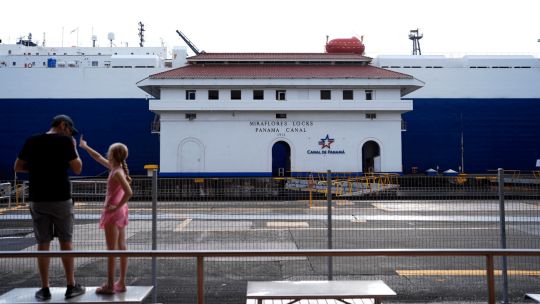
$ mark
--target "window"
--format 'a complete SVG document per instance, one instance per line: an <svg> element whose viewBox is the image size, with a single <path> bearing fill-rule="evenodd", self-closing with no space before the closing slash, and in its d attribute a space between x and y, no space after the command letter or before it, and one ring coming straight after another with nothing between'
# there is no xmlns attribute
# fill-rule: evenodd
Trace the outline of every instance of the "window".
<svg viewBox="0 0 540 304"><path fill-rule="evenodd" d="M368 100L373 100L373 90L365 90L365 99Z"/></svg>
<svg viewBox="0 0 540 304"><path fill-rule="evenodd" d="M323 100L331 100L331 91L329 90L321 90L320 93L320 99Z"/></svg>
<svg viewBox="0 0 540 304"><path fill-rule="evenodd" d="M185 116L185 118L189 120L193 120L196 119L196 114L194 113L186 113Z"/></svg>
<svg viewBox="0 0 540 304"><path fill-rule="evenodd" d="M186 90L186 100L195 100L196 98L196 90Z"/></svg>
<svg viewBox="0 0 540 304"><path fill-rule="evenodd" d="M353 90L343 90L343 100L353 100Z"/></svg>
<svg viewBox="0 0 540 304"><path fill-rule="evenodd" d="M366 119L372 119L370 120L376 119L376 113L366 113L365 115Z"/></svg>
<svg viewBox="0 0 540 304"><path fill-rule="evenodd" d="M215 100L219 99L219 91L217 90L209 90L208 93L208 99L211 100Z"/></svg>
<svg viewBox="0 0 540 304"><path fill-rule="evenodd" d="M240 100L241 98L241 90L231 90L231 100Z"/></svg>
<svg viewBox="0 0 540 304"><path fill-rule="evenodd" d="M12 65L15 66L16 66L16 62L12 62Z"/></svg>
<svg viewBox="0 0 540 304"><path fill-rule="evenodd" d="M286 90L276 90L276 100L286 100Z"/></svg>
<svg viewBox="0 0 540 304"><path fill-rule="evenodd" d="M287 114L283 113L276 113L276 119L285 119L287 118Z"/></svg>
<svg viewBox="0 0 540 304"><path fill-rule="evenodd" d="M91 66L94 67L98 67L98 61L92 61L92 62Z"/></svg>
<svg viewBox="0 0 540 304"><path fill-rule="evenodd" d="M264 98L264 90L253 90L253 100L263 100Z"/></svg>

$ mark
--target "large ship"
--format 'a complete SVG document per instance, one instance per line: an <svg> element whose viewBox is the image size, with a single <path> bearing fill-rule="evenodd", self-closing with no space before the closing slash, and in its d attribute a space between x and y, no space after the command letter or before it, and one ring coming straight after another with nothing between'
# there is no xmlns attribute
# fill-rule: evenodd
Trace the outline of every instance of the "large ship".
<svg viewBox="0 0 540 304"><path fill-rule="evenodd" d="M531 55L475 55L452 58L441 56L411 55L407 56L380 56L374 59L373 64L383 68L411 75L425 83L422 88L404 97L413 100L414 109L402 115L405 127L403 134L403 173L420 172L430 169L443 171L449 169L462 172L485 173L500 168L525 171L538 170L540 159L540 59Z"/></svg>
<svg viewBox="0 0 540 304"><path fill-rule="evenodd" d="M81 132L90 143L103 153L112 142L121 141L130 147L129 168L135 174L144 174L144 164L159 163L159 129L151 127L156 123L157 116L149 110L149 95L137 87L137 82L157 73L183 66L186 62L186 49L176 47L168 59L166 48L160 47L49 47L36 45L29 38L16 44L0 44L0 102L2 106L0 133L0 180L13 178L13 162L25 139L32 134L46 131L53 115L63 113L72 116ZM405 56L380 56L373 59L370 65L411 75L424 83L424 87L402 97L413 102L413 110L402 115L404 125L402 135L403 148L402 173L422 172L430 168L442 171L450 169L472 173L482 173L499 168L522 170L533 170L540 155L540 70L539 59L533 56L468 56L453 58L441 56L409 55ZM90 161L85 161L84 175L95 176L106 174L104 170Z"/></svg>
<svg viewBox="0 0 540 304"><path fill-rule="evenodd" d="M47 47L36 44L30 39L20 39L16 44L0 44L0 121L0 179L5 180L14 178L13 163L26 138L33 134L47 131L52 117L58 114L68 114L73 118L78 128L91 145L95 146L99 152L105 153L112 142L125 142L131 151L128 163L133 174L144 174L144 164L157 163L159 155L159 142L158 135L151 132L155 117L148 109L148 95L136 86L136 82L152 74L183 65L186 57L186 48L174 48L170 56L166 47L118 47L114 46L106 47ZM84 164L83 175L94 176L102 175L107 172L101 167L88 159Z"/></svg>

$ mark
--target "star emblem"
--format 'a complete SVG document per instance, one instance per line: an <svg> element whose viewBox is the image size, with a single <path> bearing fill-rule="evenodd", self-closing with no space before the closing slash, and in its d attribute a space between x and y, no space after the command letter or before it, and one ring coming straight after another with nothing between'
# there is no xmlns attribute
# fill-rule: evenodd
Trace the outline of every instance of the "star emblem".
<svg viewBox="0 0 540 304"><path fill-rule="evenodd" d="M332 147L330 146L334 141L334 139L329 137L328 133L325 138L324 138L319 141L319 145L321 145L321 149L327 148L329 149Z"/></svg>

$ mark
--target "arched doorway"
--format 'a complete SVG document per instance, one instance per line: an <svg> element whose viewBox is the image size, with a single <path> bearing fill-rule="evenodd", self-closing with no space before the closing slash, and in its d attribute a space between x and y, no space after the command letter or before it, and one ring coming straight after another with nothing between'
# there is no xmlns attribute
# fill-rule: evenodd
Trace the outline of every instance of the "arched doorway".
<svg viewBox="0 0 540 304"><path fill-rule="evenodd" d="M201 172L203 163L203 149L201 145L197 140L189 139L182 142L179 147L177 154L177 167L179 172L191 172L189 173L197 172Z"/></svg>
<svg viewBox="0 0 540 304"><path fill-rule="evenodd" d="M380 172L381 170L380 149L379 144L374 141L367 141L362 147L362 169L363 173Z"/></svg>
<svg viewBox="0 0 540 304"><path fill-rule="evenodd" d="M277 141L272 147L272 176L276 177L277 176L291 176L291 160L290 162L291 150L289 144L283 141Z"/></svg>

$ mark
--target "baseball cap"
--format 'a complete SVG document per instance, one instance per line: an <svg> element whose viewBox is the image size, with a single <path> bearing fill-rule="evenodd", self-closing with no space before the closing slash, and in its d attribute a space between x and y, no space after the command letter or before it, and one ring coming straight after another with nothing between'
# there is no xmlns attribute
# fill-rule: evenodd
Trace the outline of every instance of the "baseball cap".
<svg viewBox="0 0 540 304"><path fill-rule="evenodd" d="M75 128L73 120L68 116L63 114L62 114L54 117L51 125L53 126L57 126L62 122L64 122L68 124L68 125L72 130L72 135L75 135L79 133L79 131Z"/></svg>

